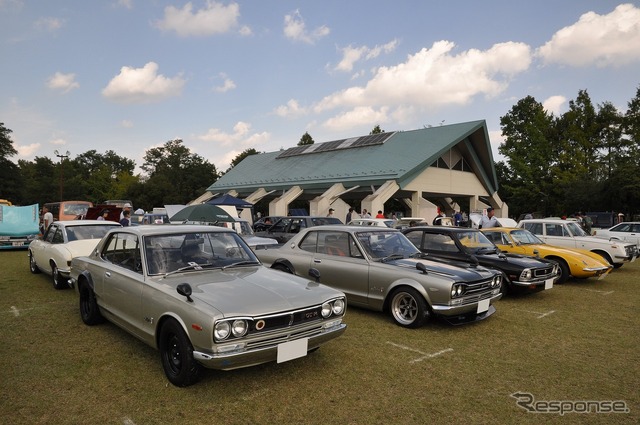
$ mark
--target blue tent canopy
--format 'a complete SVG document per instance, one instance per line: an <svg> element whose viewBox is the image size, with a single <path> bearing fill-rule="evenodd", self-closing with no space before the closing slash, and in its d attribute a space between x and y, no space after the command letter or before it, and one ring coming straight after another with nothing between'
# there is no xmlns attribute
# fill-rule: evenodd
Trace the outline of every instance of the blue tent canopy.
<svg viewBox="0 0 640 425"><path fill-rule="evenodd" d="M253 204L228 194L226 194L220 197L215 198L206 202L207 204L218 205L225 205L234 206L240 209L245 209L245 208L249 209L253 207Z"/></svg>

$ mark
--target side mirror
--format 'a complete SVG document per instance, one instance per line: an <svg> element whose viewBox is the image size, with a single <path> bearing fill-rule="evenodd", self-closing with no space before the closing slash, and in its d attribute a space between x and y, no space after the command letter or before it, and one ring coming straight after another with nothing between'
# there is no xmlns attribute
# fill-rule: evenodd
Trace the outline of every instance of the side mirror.
<svg viewBox="0 0 640 425"><path fill-rule="evenodd" d="M193 302L193 300L191 297L192 293L192 289L190 285L187 283L182 283L177 286L177 292L181 295L186 297L188 302Z"/></svg>
<svg viewBox="0 0 640 425"><path fill-rule="evenodd" d="M320 271L314 268L310 268L308 273L310 277L314 278L316 282L319 282L320 278Z"/></svg>
<svg viewBox="0 0 640 425"><path fill-rule="evenodd" d="M428 274L426 267L422 262L417 262L416 264L416 268L424 274Z"/></svg>

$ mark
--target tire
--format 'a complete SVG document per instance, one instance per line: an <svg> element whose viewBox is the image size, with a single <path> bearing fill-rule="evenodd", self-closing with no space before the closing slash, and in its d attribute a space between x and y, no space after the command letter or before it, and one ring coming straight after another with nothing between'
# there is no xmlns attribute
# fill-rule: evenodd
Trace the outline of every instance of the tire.
<svg viewBox="0 0 640 425"><path fill-rule="evenodd" d="M561 284L565 283L570 276L570 271L568 266L564 260L551 260L558 264L559 268L559 277L555 284Z"/></svg>
<svg viewBox="0 0 640 425"><path fill-rule="evenodd" d="M82 321L87 325L92 326L103 322L104 319L99 310L94 293L87 283L80 283L78 288L79 290L79 308Z"/></svg>
<svg viewBox="0 0 640 425"><path fill-rule="evenodd" d="M29 254L29 268L31 273L34 274L38 274L41 272L36 263L32 253L30 251Z"/></svg>
<svg viewBox="0 0 640 425"><path fill-rule="evenodd" d="M52 281L54 289L59 290L69 288L68 284L61 275L55 263L53 263L52 266L52 271L51 275L52 277Z"/></svg>
<svg viewBox="0 0 640 425"><path fill-rule="evenodd" d="M401 288L394 291L391 296L390 306L390 312L393 318L398 325L408 328L417 328L423 326L430 317L430 313L428 305L426 301L421 294L412 288Z"/></svg>
<svg viewBox="0 0 640 425"><path fill-rule="evenodd" d="M616 269L617 269L623 266L624 263L615 263L613 264L612 264L615 270Z"/></svg>
<svg viewBox="0 0 640 425"><path fill-rule="evenodd" d="M193 358L193 347L182 327L174 319L168 319L162 326L160 332L159 347L162 365L166 376L173 385L180 387L185 387L193 384L198 381L202 366Z"/></svg>

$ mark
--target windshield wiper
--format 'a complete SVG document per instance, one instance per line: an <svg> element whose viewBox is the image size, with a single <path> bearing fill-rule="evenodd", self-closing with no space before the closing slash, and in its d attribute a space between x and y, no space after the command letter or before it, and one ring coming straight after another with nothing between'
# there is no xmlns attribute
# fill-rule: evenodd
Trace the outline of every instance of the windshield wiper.
<svg viewBox="0 0 640 425"><path fill-rule="evenodd" d="M244 260L246 261L241 261L227 265L222 267L222 270L225 270L226 268L238 266L251 265L260 265L260 262L256 261L248 260Z"/></svg>
<svg viewBox="0 0 640 425"><path fill-rule="evenodd" d="M417 258L424 259L429 258L429 254L421 252L417 252L417 253L412 254L408 257L411 258Z"/></svg>
<svg viewBox="0 0 640 425"><path fill-rule="evenodd" d="M209 263L201 263L191 262L186 266L184 266L178 269L165 273L163 277L164 278L173 274L189 270L201 270L206 267L210 267L214 266L213 264Z"/></svg>
<svg viewBox="0 0 640 425"><path fill-rule="evenodd" d="M381 259L380 262L385 262L398 259L403 259L405 256L402 254L391 254Z"/></svg>

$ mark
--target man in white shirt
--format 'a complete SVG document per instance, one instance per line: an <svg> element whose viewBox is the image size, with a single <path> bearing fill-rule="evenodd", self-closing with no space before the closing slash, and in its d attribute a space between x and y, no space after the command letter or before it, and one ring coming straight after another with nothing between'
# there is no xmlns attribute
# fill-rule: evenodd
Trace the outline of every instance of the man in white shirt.
<svg viewBox="0 0 640 425"><path fill-rule="evenodd" d="M487 215L483 215L480 221L479 226L480 229L484 229L488 228L497 227L499 226L497 219L494 216L494 211L492 207L488 207L486 211L487 211Z"/></svg>

